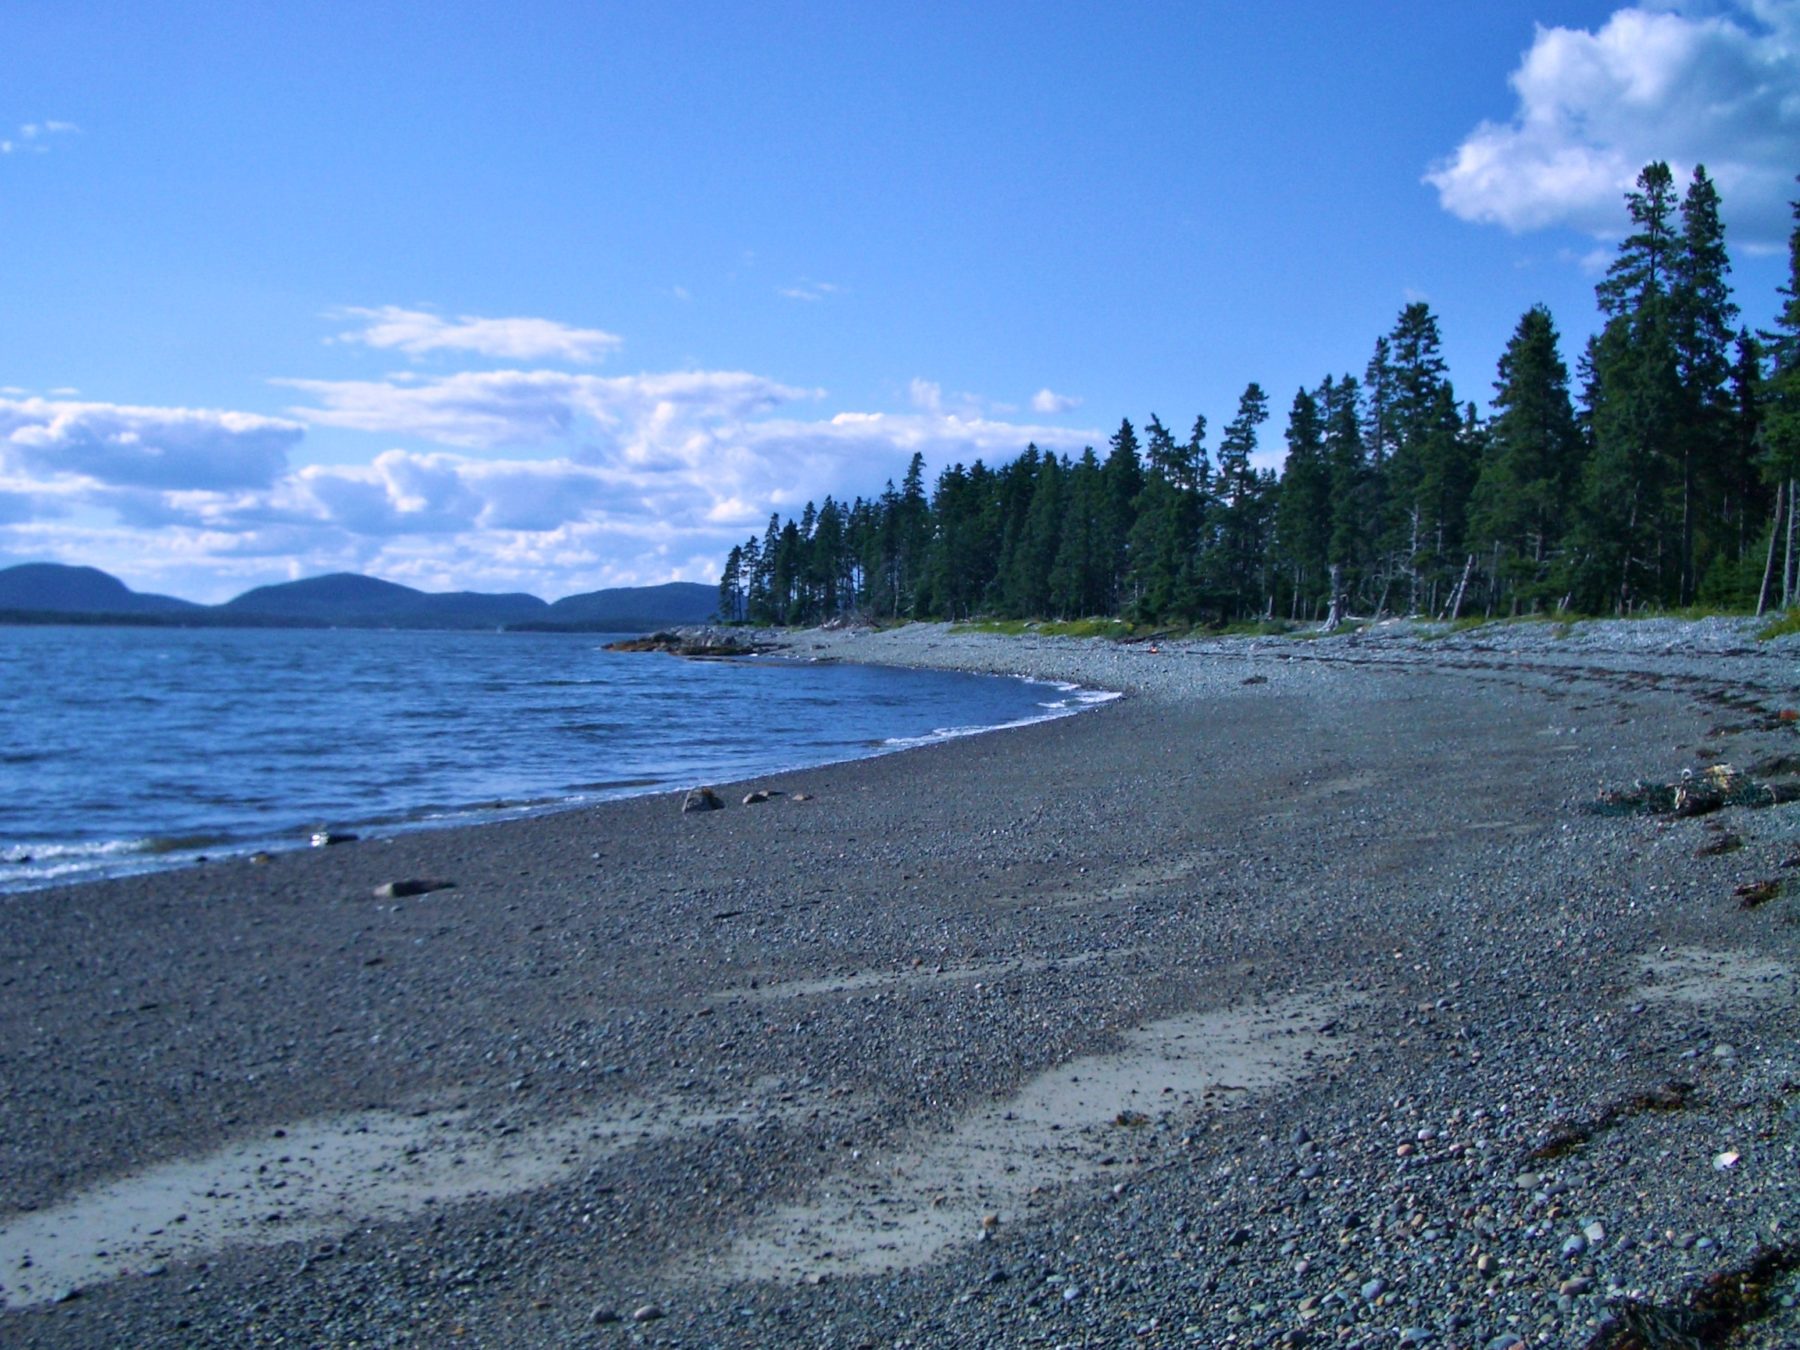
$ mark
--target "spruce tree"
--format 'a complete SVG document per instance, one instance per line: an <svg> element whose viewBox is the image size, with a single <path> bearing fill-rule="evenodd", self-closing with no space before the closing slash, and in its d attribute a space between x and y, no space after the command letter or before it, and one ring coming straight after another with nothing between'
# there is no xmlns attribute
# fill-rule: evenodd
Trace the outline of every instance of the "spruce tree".
<svg viewBox="0 0 1800 1350"><path fill-rule="evenodd" d="M1569 388L1569 374L1559 350L1559 338L1550 312L1539 304L1521 317L1500 361L1488 446L1470 504L1470 547L1486 554L1494 597L1516 614L1523 606L1535 609L1550 596L1551 568L1567 528L1569 503L1581 469L1581 444Z"/></svg>

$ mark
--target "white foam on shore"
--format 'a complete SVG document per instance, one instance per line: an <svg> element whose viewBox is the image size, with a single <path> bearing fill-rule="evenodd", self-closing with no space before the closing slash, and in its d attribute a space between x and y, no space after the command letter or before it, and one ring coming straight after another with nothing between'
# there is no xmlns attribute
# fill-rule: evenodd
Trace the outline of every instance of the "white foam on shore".
<svg viewBox="0 0 1800 1350"><path fill-rule="evenodd" d="M1120 691L1090 688L1064 681L1018 676L1024 683L1045 685L1061 693L1065 697L1039 702L1041 713L1003 723L941 727L919 736L889 738L880 743L884 749L910 749L989 732L1016 729L1076 714L1113 701L1123 696Z"/></svg>

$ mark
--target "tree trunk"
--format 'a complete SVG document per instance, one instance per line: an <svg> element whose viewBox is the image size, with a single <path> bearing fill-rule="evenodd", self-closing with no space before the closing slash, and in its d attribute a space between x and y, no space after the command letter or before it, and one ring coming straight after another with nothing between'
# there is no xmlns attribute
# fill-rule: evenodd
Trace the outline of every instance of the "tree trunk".
<svg viewBox="0 0 1800 1350"><path fill-rule="evenodd" d="M1464 570L1447 608L1448 621L1455 623L1458 617L1467 585L1475 563L1475 554L1471 553L1467 557Z"/></svg>
<svg viewBox="0 0 1800 1350"><path fill-rule="evenodd" d="M1783 587L1783 610L1791 608L1794 559L1795 516L1794 506L1795 481L1791 476L1787 481L1788 509L1786 531L1786 550L1784 560Z"/></svg>
<svg viewBox="0 0 1800 1350"><path fill-rule="evenodd" d="M1785 484L1778 484L1764 571L1757 604L1756 613L1760 618L1766 611L1771 585L1778 536L1781 530L1785 495Z"/></svg>
<svg viewBox="0 0 1800 1350"><path fill-rule="evenodd" d="M1330 606L1324 626L1324 632L1333 632L1342 623L1343 617L1341 582L1341 563L1332 563L1329 568L1330 588Z"/></svg>

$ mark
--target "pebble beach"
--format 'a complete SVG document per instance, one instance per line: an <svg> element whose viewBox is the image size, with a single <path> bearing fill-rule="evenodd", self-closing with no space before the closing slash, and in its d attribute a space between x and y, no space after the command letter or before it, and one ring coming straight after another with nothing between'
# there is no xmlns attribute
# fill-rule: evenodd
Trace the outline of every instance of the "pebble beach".
<svg viewBox="0 0 1800 1350"><path fill-rule="evenodd" d="M1024 674L1122 694L1078 716L715 789L725 808L683 815L681 793L37 892L0 904L0 1344L30 1346L1372 1346L1513 1347L1800 1344L1800 806L1743 804L1691 817L1596 809L1603 791L1727 766L1771 783L1800 776L1800 651L1742 621L1647 621L1438 630L1397 623L1341 635L1120 643L923 625L782 635L787 657Z"/></svg>

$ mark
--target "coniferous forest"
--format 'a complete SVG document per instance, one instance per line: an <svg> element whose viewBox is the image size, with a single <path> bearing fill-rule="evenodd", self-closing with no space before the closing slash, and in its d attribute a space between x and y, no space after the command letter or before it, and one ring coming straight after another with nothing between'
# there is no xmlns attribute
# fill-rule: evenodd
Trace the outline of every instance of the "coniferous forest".
<svg viewBox="0 0 1800 1350"><path fill-rule="evenodd" d="M1121 617L1138 622L1182 624L1394 614L1440 617L1621 613L1696 605L1749 609L1800 603L1794 491L1800 476L1800 201L1775 332L1740 327L1717 191L1701 167L1682 191L1666 163L1646 166L1626 199L1631 226L1596 293L1602 324L1570 370L1552 314L1539 305L1522 315L1499 361L1488 417L1457 397L1441 354L1439 321L1424 302L1406 305L1363 368L1296 391L1286 412L1282 474L1255 468L1252 457L1272 436L1270 396L1251 382L1215 441L1203 416L1184 429L1122 421L1105 449L1068 458L1027 446L1010 464L952 464L928 486L917 454L899 486L846 505L829 498L731 549L720 583L720 617L760 624L811 624L849 615L948 619Z"/></svg>

